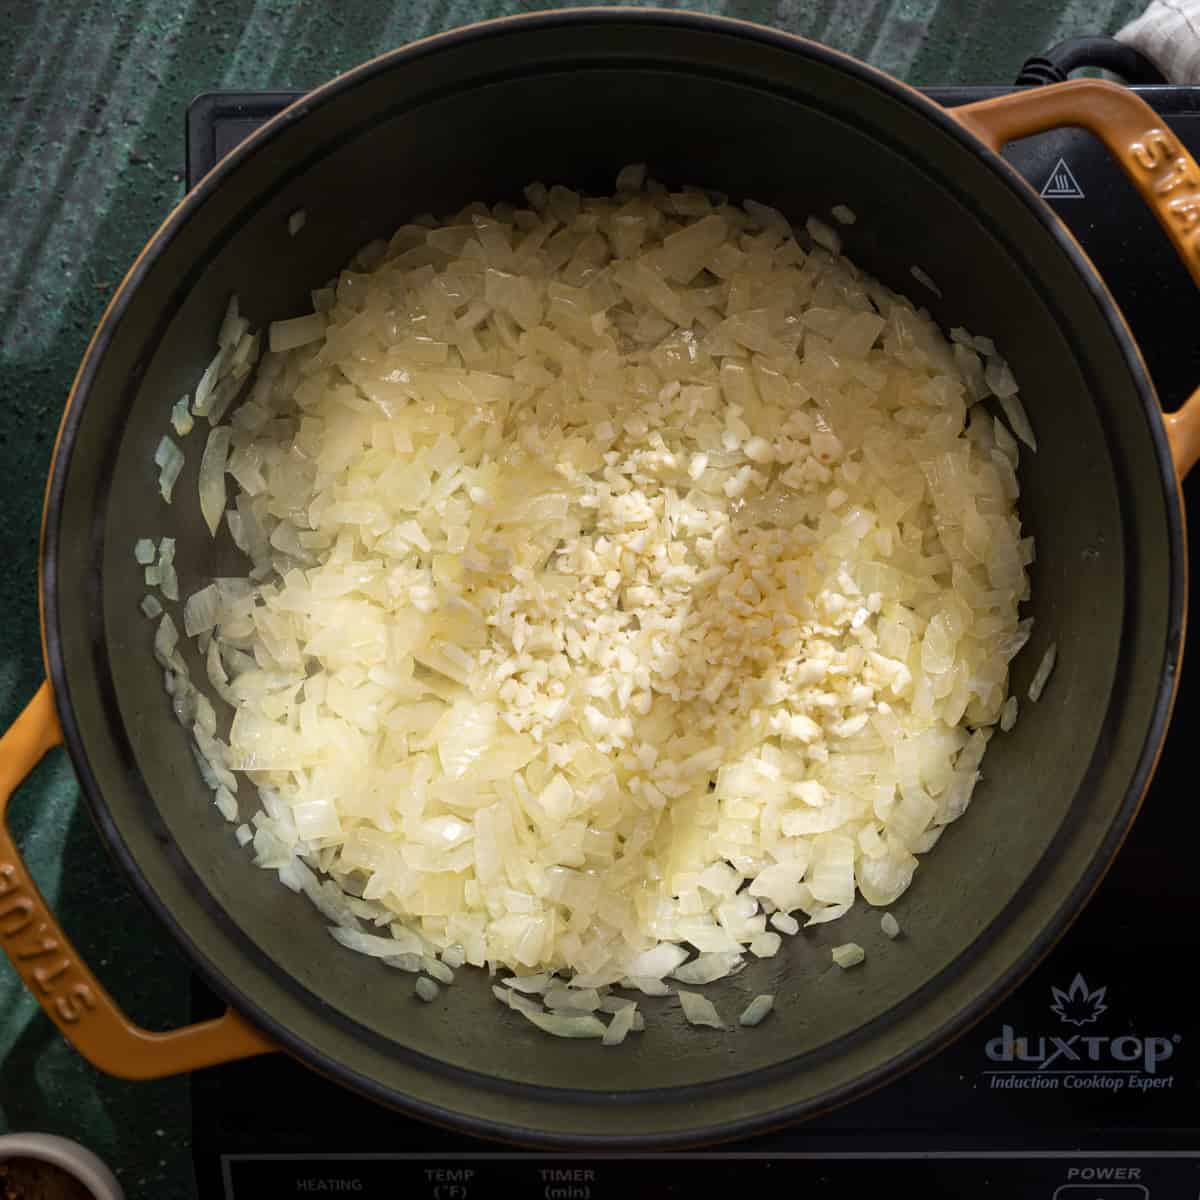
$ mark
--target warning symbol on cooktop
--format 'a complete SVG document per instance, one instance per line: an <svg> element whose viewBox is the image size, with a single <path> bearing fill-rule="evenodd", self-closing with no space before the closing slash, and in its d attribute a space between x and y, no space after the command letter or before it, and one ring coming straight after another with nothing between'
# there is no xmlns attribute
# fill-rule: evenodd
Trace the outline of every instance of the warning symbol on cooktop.
<svg viewBox="0 0 1200 1200"><path fill-rule="evenodd" d="M1084 198L1085 194L1063 157L1060 156L1040 192L1041 197L1048 199Z"/></svg>

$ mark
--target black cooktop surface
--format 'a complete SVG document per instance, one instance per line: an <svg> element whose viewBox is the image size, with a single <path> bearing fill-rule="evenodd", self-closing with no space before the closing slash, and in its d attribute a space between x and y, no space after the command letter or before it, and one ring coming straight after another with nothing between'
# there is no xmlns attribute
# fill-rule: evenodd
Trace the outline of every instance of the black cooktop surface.
<svg viewBox="0 0 1200 1200"><path fill-rule="evenodd" d="M879 1187L934 1196L1035 1196L1095 1200L1200 1196L1200 1017L1191 980L1200 950L1200 873L1193 858L1200 831L1189 742L1200 716L1200 670L1186 671L1158 774L1131 836L1082 917L1029 981L964 1038L905 1078L839 1111L779 1133L696 1153L605 1158L522 1152L436 1129L359 1099L280 1055L193 1075L194 1151L200 1195L232 1198L336 1194L464 1200L534 1196L555 1200L684 1196L705 1188L788 1188L807 1195L861 1195ZM1078 130L1064 130L1015 143L1006 155L1076 234L1105 278L1137 336L1166 408L1176 407L1200 382L1200 297L1152 218L1100 145ZM289 92L202 95L187 118L189 185L294 95ZM1200 155L1200 89L1164 86L1137 89ZM1008 89L930 89L942 104L961 103ZM218 1011L216 1000L197 982L193 1001L198 1016ZM1199 471L1186 487L1190 507L1200 500ZM1191 562L1200 561L1194 533Z"/></svg>

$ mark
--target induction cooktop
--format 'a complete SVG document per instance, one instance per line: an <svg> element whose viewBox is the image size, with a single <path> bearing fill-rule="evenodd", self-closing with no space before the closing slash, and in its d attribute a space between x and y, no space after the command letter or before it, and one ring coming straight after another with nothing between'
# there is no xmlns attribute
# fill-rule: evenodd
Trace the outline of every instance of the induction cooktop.
<svg viewBox="0 0 1200 1200"><path fill-rule="evenodd" d="M280 1196L429 1197L434 1200L540 1197L552 1200L693 1196L704 1190L842 1197L872 1194L1106 1200L1200 1196L1200 1012L1190 980L1200 949L1200 874L1193 859L1200 832L1191 741L1200 717L1200 669L1186 670L1161 765L1132 834L1082 917L1032 976L969 1034L907 1076L848 1107L790 1129L742 1142L682 1154L593 1156L534 1152L497 1146L423 1124L359 1098L280 1055L195 1073L192 1079L195 1164L201 1196L231 1200ZM1200 297L1151 216L1098 142L1079 130L1066 129L1014 143L1006 156L1077 236L1110 286L1141 346L1165 408L1175 408L1200 382ZM210 93L195 100L188 115L188 186L298 93ZM1200 154L1200 89L1162 85L1137 89L1194 152ZM954 106L1010 88L928 88L933 100ZM197 980L193 997L197 1017L218 1012L221 1006ZM1199 471L1186 487L1192 505L1200 499ZM1191 562L1200 560L1194 532Z"/></svg>

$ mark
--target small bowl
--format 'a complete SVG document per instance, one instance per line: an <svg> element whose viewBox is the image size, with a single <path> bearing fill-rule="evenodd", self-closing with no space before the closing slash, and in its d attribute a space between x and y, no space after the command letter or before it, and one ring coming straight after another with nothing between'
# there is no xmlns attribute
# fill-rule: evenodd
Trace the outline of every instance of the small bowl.
<svg viewBox="0 0 1200 1200"><path fill-rule="evenodd" d="M96 1200L125 1200L125 1193L112 1171L92 1152L76 1142L56 1135L37 1133L15 1133L0 1136L0 1163L19 1158L30 1159L52 1164L60 1168L85 1186Z"/></svg>

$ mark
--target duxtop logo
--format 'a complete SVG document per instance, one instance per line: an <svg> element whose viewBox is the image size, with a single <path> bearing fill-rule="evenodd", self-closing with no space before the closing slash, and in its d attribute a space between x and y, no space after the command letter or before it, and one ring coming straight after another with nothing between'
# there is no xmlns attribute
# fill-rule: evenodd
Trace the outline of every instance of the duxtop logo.
<svg viewBox="0 0 1200 1200"><path fill-rule="evenodd" d="M1090 991L1082 974L1077 974L1065 992L1056 987L1051 987L1053 1002L1051 1012L1069 1025L1082 1026L1094 1023L1108 1010L1104 1001L1107 989L1103 987Z"/></svg>
<svg viewBox="0 0 1200 1200"><path fill-rule="evenodd" d="M1003 1024L999 1035L985 1042L986 1058L999 1066L987 1071L991 1087L1052 1090L1092 1089L1116 1092L1126 1090L1145 1091L1172 1088L1175 1077L1161 1073L1163 1065L1172 1059L1182 1035L1146 1035L1130 1032L1111 1034L1098 1031L1020 1034L1013 1025ZM1065 1026L1081 1029L1098 1025L1109 1010L1106 987L1091 988L1082 974L1077 973L1066 988L1051 985L1050 1013Z"/></svg>

